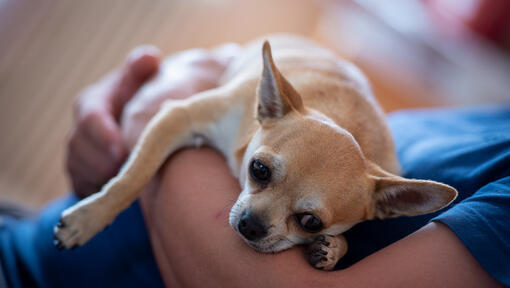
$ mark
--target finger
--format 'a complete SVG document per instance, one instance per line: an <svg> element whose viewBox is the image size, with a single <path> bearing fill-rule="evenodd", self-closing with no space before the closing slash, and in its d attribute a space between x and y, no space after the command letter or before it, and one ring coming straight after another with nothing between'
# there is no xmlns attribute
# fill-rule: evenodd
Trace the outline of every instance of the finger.
<svg viewBox="0 0 510 288"><path fill-rule="evenodd" d="M76 133L69 143L69 150L67 162L71 165L80 165L90 170L85 173L77 176L83 178L91 179L97 182L105 181L115 174L122 163L122 161L117 159L106 149L102 146L94 143L91 137L82 132Z"/></svg>
<svg viewBox="0 0 510 288"><path fill-rule="evenodd" d="M97 180L98 176L94 174L98 173L96 169L90 170L87 164L82 161L78 156L77 158L77 153L70 153L66 162L67 166L67 171L69 175L73 189L74 193L78 196L83 198L92 194L98 191L100 184Z"/></svg>
<svg viewBox="0 0 510 288"><path fill-rule="evenodd" d="M115 175L123 162L116 162L108 155L97 149L93 143L89 143L89 139L79 136L70 141L67 163L67 169L71 177L73 187L77 195L82 196L86 196L99 191L100 187L106 183L109 179Z"/></svg>
<svg viewBox="0 0 510 288"><path fill-rule="evenodd" d="M83 175L88 172L84 167L79 164L77 165L73 165L67 168L69 173L74 194L81 198L89 196L99 191L100 186L96 183L88 182L88 180L78 177L78 175Z"/></svg>
<svg viewBox="0 0 510 288"><path fill-rule="evenodd" d="M155 46L146 46L141 46L131 51L127 57L125 65L120 72L119 79L110 98L111 101L112 111L117 120L119 118L124 106L147 80L159 69L160 57L160 52Z"/></svg>
<svg viewBox="0 0 510 288"><path fill-rule="evenodd" d="M90 182L89 183L87 179L77 178L72 178L72 184L74 194L81 198L84 198L96 193L100 191L102 186L104 185L104 183L98 184L99 183Z"/></svg>
<svg viewBox="0 0 510 288"><path fill-rule="evenodd" d="M123 142L123 138L119 126L113 116L106 111L94 111L87 114L78 128L81 135L82 133L85 138L91 138L90 144L91 142L96 148L108 154L116 161L123 161L126 155L126 153Z"/></svg>
<svg viewBox="0 0 510 288"><path fill-rule="evenodd" d="M77 142L75 146L76 152L74 155L74 160L89 170L88 174L82 176L82 178L88 178L99 183L104 182L116 174L122 162L115 158L106 150L92 142L91 139L83 139L83 141Z"/></svg>
<svg viewBox="0 0 510 288"><path fill-rule="evenodd" d="M128 54L126 62L127 66L128 73L132 75L134 79L143 82L155 72L156 72L159 66L161 52L155 46L147 45L143 45L145 46L140 46L134 49Z"/></svg>

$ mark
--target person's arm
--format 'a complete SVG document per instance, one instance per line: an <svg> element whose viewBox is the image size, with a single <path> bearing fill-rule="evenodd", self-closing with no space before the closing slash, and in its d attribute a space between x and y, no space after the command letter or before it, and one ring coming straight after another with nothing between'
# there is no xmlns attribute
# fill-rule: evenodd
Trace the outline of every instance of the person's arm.
<svg viewBox="0 0 510 288"><path fill-rule="evenodd" d="M228 214L240 190L237 180L232 177L224 160L218 153L208 149L187 149L173 156L161 172L159 188L142 195L142 207L158 265L167 286L208 287L498 287L498 283L486 273L450 229L441 224L432 223L411 235L377 252L345 270L332 272L314 270L306 261L302 249L296 248L277 254L261 254L249 247L228 225Z"/></svg>
<svg viewBox="0 0 510 288"><path fill-rule="evenodd" d="M212 50L198 49L187 50L168 57L160 64L159 50L152 46L141 46L131 51L122 67L108 74L96 83L85 88L76 99L74 107L75 123L68 139L66 165L74 193L82 198L99 191L101 187L116 174L144 127L166 99L176 99L185 98L205 90L215 88L225 68L239 50L239 45L229 43ZM150 85L150 93L140 93L140 87ZM124 123L120 120L125 119Z"/></svg>
<svg viewBox="0 0 510 288"><path fill-rule="evenodd" d="M409 236L365 258L345 271L353 281L367 287L373 287L377 285L383 287L503 287L485 271L457 237L448 227L438 222L432 222Z"/></svg>

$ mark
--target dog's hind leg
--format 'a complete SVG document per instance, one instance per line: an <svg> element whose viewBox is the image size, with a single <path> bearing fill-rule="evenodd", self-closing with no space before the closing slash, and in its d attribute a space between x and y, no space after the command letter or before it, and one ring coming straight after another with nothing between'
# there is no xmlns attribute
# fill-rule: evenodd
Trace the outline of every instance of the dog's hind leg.
<svg viewBox="0 0 510 288"><path fill-rule="evenodd" d="M217 90L210 90L183 101L172 101L165 104L153 119L148 124L126 163L117 176L111 179L99 192L84 199L73 206L63 211L60 222L54 229L55 243L58 248L71 248L82 245L112 222L117 215L135 201L139 194L156 173L167 157L179 148L196 144L196 138L206 135L218 116L229 111L220 111L227 109L229 99ZM200 114L198 121L192 118Z"/></svg>

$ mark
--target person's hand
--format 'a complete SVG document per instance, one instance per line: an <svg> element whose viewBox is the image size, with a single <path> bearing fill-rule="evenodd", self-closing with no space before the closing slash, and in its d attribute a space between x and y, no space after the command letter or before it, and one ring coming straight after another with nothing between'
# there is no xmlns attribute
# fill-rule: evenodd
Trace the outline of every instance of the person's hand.
<svg viewBox="0 0 510 288"><path fill-rule="evenodd" d="M139 136L149 121L158 111L162 103L169 99L184 99L202 91L218 87L220 79L231 60L238 54L240 48L237 44L229 43L210 50L200 49L194 49L181 52L165 59L160 66L158 74L140 90L126 106L123 112L121 122L122 131L126 144L129 149L133 148L137 141Z"/></svg>
<svg viewBox="0 0 510 288"><path fill-rule="evenodd" d="M74 110L74 117L75 123L68 140L66 165L75 194L80 197L85 197L98 191L103 184L117 172L127 155L118 121L124 106L147 80L158 70L159 62L159 53L156 48L149 46L144 46L134 49L128 56L126 62L122 68L107 75L97 83L84 89L75 101Z"/></svg>
<svg viewBox="0 0 510 288"><path fill-rule="evenodd" d="M75 193L82 198L98 191L103 184L116 174L147 123L158 110L162 102L168 99L182 99L202 91L216 87L220 78L231 59L238 54L239 46L235 44L227 44L212 50L192 49L168 57L160 66L157 49L144 47L134 50L130 55L124 69L111 74L96 84L84 90L76 103L75 112L76 124L69 141L67 165ZM150 82L146 82L157 70L158 72Z"/></svg>

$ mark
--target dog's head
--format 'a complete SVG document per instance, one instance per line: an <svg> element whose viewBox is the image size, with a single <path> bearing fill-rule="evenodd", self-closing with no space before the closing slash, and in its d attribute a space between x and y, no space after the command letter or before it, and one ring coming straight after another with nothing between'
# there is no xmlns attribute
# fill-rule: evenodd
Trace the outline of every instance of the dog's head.
<svg viewBox="0 0 510 288"><path fill-rule="evenodd" d="M365 158L358 144L352 135L329 119L304 107L301 97L277 69L273 61L269 44L265 42L263 48L263 73L258 89L257 117L260 123L260 128L249 143L245 153L240 175L244 188L230 214L230 225L254 248L263 252L277 252L298 244L311 242L318 234L338 235L365 219L424 214L444 207L456 197L456 190L449 186L431 181L406 179L390 174Z"/></svg>

